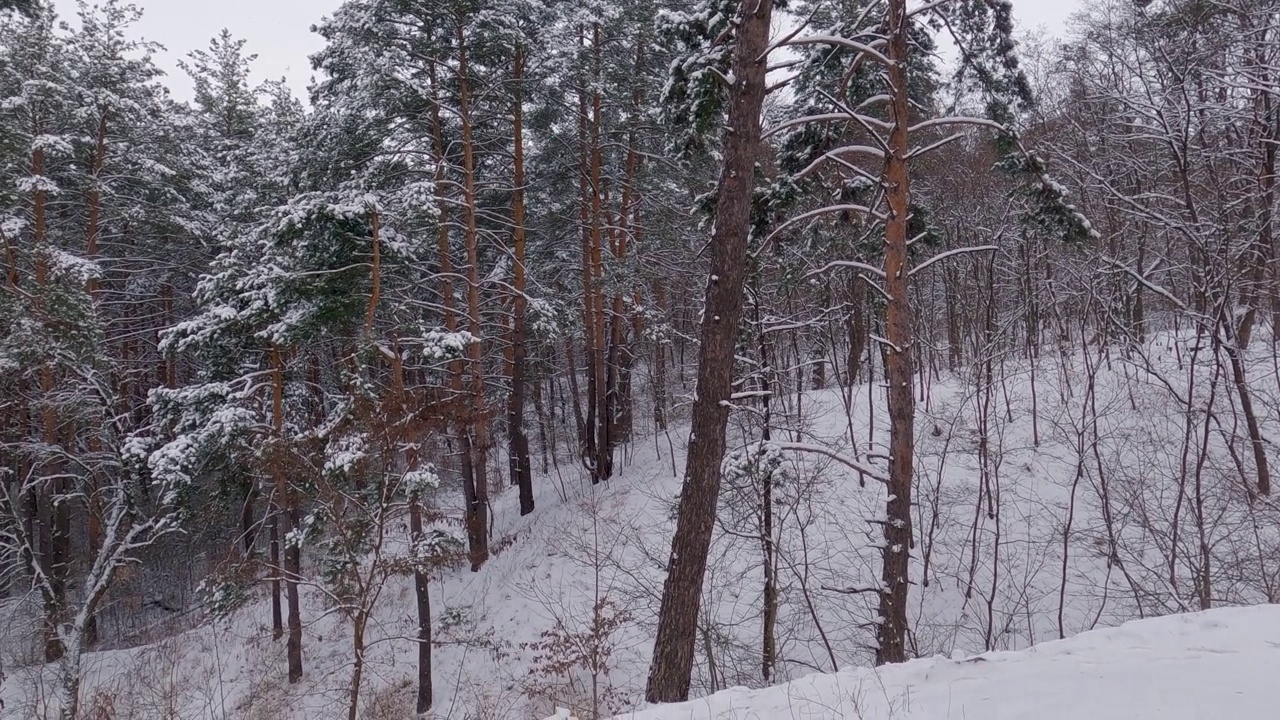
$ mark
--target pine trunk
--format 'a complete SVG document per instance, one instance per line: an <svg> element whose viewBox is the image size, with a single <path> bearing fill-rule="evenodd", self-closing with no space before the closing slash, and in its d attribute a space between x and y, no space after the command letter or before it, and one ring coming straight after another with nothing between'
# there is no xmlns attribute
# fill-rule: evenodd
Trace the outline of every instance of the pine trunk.
<svg viewBox="0 0 1280 720"><path fill-rule="evenodd" d="M581 432L581 456L586 467L594 473L593 466L596 456L597 397L602 390L597 384L596 366L600 353L596 345L594 273L592 263L592 203L590 196L594 189L590 171L592 156L589 139L589 102L585 91L586 79L578 96L579 192L579 219L581 231L581 278L583 298L584 360L586 391L584 412L579 414L584 420ZM578 45L585 43L583 30L578 28ZM575 404L579 392L574 388Z"/></svg>
<svg viewBox="0 0 1280 720"><path fill-rule="evenodd" d="M286 455L284 434L283 397L284 392L283 359L278 348L272 347L270 356L273 373L272 417L273 437L276 448L270 459L278 506L273 544L277 549L274 554L280 556L279 543L283 542L283 575L287 613L287 649L288 677L291 684L300 681L302 674L301 645L301 627L298 586L300 575L300 549L297 544L289 541L290 531L297 527L300 519L296 498L288 481L288 473L284 463Z"/></svg>
<svg viewBox="0 0 1280 720"><path fill-rule="evenodd" d="M515 96L513 111L513 197L512 201L514 268L514 295L510 347L510 390L507 411L509 445L508 452L511 483L518 486L521 515L531 514L534 509L533 485L529 443L525 428L524 409L526 390L527 356L525 322L527 313L525 252L526 246L524 175L523 103L522 88L524 65L523 50L516 50L513 66L513 81Z"/></svg>
<svg viewBox="0 0 1280 720"><path fill-rule="evenodd" d="M728 122L711 245L711 274L706 288L697 381L685 474L658 621L657 636L646 692L648 702L673 702L686 700L689 694L703 584L717 507L728 417L726 402L731 393L738 325L741 315L755 166L761 144L761 112L766 90L767 51L773 0L743 0L738 10L737 43L734 51Z"/></svg>
<svg viewBox="0 0 1280 720"><path fill-rule="evenodd" d="M603 258L604 230L602 157L602 96L599 88L602 81L602 49L601 28L598 22L593 29L594 79L589 127L590 135L589 179L590 200L589 267L591 275L591 296L592 368L594 388L595 452L591 466L593 484L606 480L612 475L613 437L613 414L612 403L616 378L613 365L606 356L606 341L605 296Z"/></svg>
<svg viewBox="0 0 1280 720"><path fill-rule="evenodd" d="M454 270L449 231L448 209L451 204L446 192L447 168L443 125L439 99L432 107L432 128L434 152L438 162L435 180L437 205L440 214L437 223L437 243L440 271L439 280L446 332L457 333L459 324L453 280ZM475 501L472 443L470 439L471 419L460 419L454 423L454 435L462 448L460 461L469 552L473 559L487 552L485 535L470 516ZM464 393L463 360L456 359L449 362L450 390L456 397ZM440 92L434 63L429 69L431 86Z"/></svg>
<svg viewBox="0 0 1280 720"><path fill-rule="evenodd" d="M283 574L280 551L280 522L281 506L277 496L273 494L273 498L269 505L268 512L270 516L268 521L269 543L269 560L271 576L271 599L272 639L277 640L284 636L284 627L281 578Z"/></svg>
<svg viewBox="0 0 1280 720"><path fill-rule="evenodd" d="M423 714L430 710L433 703L431 642L432 638L431 615L429 592L429 576L422 568L415 568L414 577L417 616L418 674L415 709L418 714ZM416 496L410 499L410 534L416 543L423 538L423 525L422 510L419 500Z"/></svg>
<svg viewBox="0 0 1280 720"><path fill-rule="evenodd" d="M890 462L886 516L883 526L884 538L876 660L878 664L904 662L906 658L908 573L910 552L913 542L911 507L913 486L914 410L911 310L909 293L908 242L909 198L908 146L909 104L907 81L908 39L909 25L905 0L889 0L889 80L893 120L885 169L886 194L889 210L886 226L885 268L887 299L885 331L888 339L885 358L890 432Z"/></svg>
<svg viewBox="0 0 1280 720"><path fill-rule="evenodd" d="M489 444L488 411L485 396L485 379L483 367L483 345L480 341L479 257L473 135L470 102L470 84L466 41L463 21L459 18L455 29L458 46L458 62L459 112L462 134L465 231L464 238L467 255L467 315L469 331L472 339L468 346L470 381L470 435L467 449L471 467L471 496L466 510L469 535L472 541L471 554L471 571L478 571L489 556L487 531L488 503L487 455Z"/></svg>
<svg viewBox="0 0 1280 720"><path fill-rule="evenodd" d="M42 473L46 479L37 492L41 535L39 566L47 578L45 590L44 653L46 662L54 662L63 657L66 650L58 631L66 613L66 585L68 570L70 538L66 535L70 522L63 522L67 504L57 500L67 490L61 461L51 457L43 462ZM56 369L47 363L40 368L38 381L43 402L40 412L41 440L49 453L58 446L60 422L53 396L56 384ZM33 195L33 242L36 253L36 284L41 290L48 284L50 271L45 248L47 229L47 191L38 188ZM38 148L32 151L31 170L34 177L44 177L46 154ZM36 135L41 131L37 125Z"/></svg>

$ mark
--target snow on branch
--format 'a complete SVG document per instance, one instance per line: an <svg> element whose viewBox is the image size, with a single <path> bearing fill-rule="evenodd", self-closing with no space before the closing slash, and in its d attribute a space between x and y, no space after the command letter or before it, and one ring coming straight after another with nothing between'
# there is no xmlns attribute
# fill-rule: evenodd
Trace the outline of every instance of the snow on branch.
<svg viewBox="0 0 1280 720"><path fill-rule="evenodd" d="M947 136L942 139L924 146L918 147L910 151L908 154L909 159L924 155L965 137L964 133L959 132Z"/></svg>
<svg viewBox="0 0 1280 720"><path fill-rule="evenodd" d="M990 245L977 246L953 249L928 258L909 271L908 275L912 276L938 262L949 259L955 256L964 254L999 250L998 246Z"/></svg>
<svg viewBox="0 0 1280 720"><path fill-rule="evenodd" d="M954 1L955 0L936 0L908 10L907 17L914 17L940 8Z"/></svg>
<svg viewBox="0 0 1280 720"><path fill-rule="evenodd" d="M1152 283L1139 273L1132 268L1113 259L1107 258L1106 261L1123 272L1129 275L1136 281L1148 289L1167 300L1180 310L1186 312L1190 312L1188 306L1164 288Z"/></svg>
<svg viewBox="0 0 1280 720"><path fill-rule="evenodd" d="M817 34L789 41L784 45L791 46L796 46L822 44L842 47L860 52L874 59L886 67L892 66L893 62L886 56L877 50L875 46L884 46L888 41L882 38L874 41L870 44L866 44L847 38L837 36Z"/></svg>
<svg viewBox="0 0 1280 720"><path fill-rule="evenodd" d="M956 125L970 125L991 128L1002 132L1008 130L1003 124L985 118L970 116L949 116L945 117L934 118L920 122L910 127L908 132L913 134L925 129L934 127Z"/></svg>
<svg viewBox="0 0 1280 720"><path fill-rule="evenodd" d="M785 121L767 130L762 133L762 140L766 140L777 134L792 128L820 122L830 122L851 121L855 119L848 112L842 111L809 115Z"/></svg>
<svg viewBox="0 0 1280 720"><path fill-rule="evenodd" d="M856 261L839 260L829 262L821 268L813 271L806 274L806 278L825 274L831 270L837 268L851 268L861 270L881 278L885 278L885 273L880 269L868 264Z"/></svg>
<svg viewBox="0 0 1280 720"><path fill-rule="evenodd" d="M827 206L800 214L780 224L765 238L764 243L770 242L791 226L814 218L829 214L843 212L853 212L867 214L878 220L884 220L886 216L865 205L851 204L838 204Z"/></svg>
<svg viewBox="0 0 1280 720"><path fill-rule="evenodd" d="M877 469L863 463L824 446L812 444L795 442L775 442L768 443L782 451L787 451L822 455L855 471L883 483L888 483L887 477Z"/></svg>
<svg viewBox="0 0 1280 720"><path fill-rule="evenodd" d="M872 340L885 346L898 353L902 352L901 348L883 337L875 334L870 334L868 337Z"/></svg>
<svg viewBox="0 0 1280 720"><path fill-rule="evenodd" d="M849 145L830 150L817 157L806 167L794 175L794 180L798 181L807 177L818 169L828 160L835 160L847 165L840 156L847 155L868 155L882 161L887 155L881 148L862 145Z"/></svg>

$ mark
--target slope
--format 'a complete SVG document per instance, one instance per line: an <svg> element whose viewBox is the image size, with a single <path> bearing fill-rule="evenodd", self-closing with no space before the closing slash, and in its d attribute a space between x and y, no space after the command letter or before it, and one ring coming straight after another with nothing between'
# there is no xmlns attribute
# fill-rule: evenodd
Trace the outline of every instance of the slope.
<svg viewBox="0 0 1280 720"><path fill-rule="evenodd" d="M1026 656L1070 658L1045 642L1141 618L1213 607L1280 602L1280 509L1243 491L1226 393L1180 393L1203 368L1187 360L1186 341L1160 336L1131 358L1070 356L1007 364L1000 384L982 384L977 373L925 376L919 418L917 547L913 550L912 653L922 657L1036 649ZM745 707L750 698L805 696L807 706L783 712L773 703L741 717L832 718L836 700L869 708L962 708L938 703L971 686L961 714L936 716L992 720L1071 706L1010 669L988 681L978 668L1009 665L999 654L971 663L931 660L875 674L812 675L870 663L884 488L824 456L792 449L811 446L865 459L884 452L887 424L878 383L788 393L774 399L775 439L787 446L772 482L774 559L780 602L777 620L778 664L767 682L761 672L762 574L759 478L737 466L727 477L703 598L693 694L790 682L779 691L736 691L685 709ZM614 715L641 705L688 429L673 425L670 431L639 435L619 452L617 477L594 487L566 448L538 477L538 511L522 518L513 492L494 496L492 558L479 573L443 569L433 581L435 717L486 720L547 717L560 705L586 717ZM303 589L305 677L294 687L285 683L284 644L270 640L270 603L259 584L252 599L233 615L146 647L90 653L84 687L87 702L111 704L117 718L324 720L343 716L351 673L350 627L317 586ZM369 632L361 718L407 718L415 674L414 601L411 581L395 577L386 589ZM47 700L56 669L4 657L3 718L57 717ZM1177 667L1102 667L1128 698ZM1267 362L1250 369L1267 407L1280 407L1280 389ZM735 414L733 450L742 453L742 436L756 437L745 412ZM1109 704L1113 698L1092 692L1081 699L1068 683L1065 700ZM1280 641L1274 618L1249 642ZM436 502L447 512L458 492L446 486ZM1212 663L1217 655L1206 651L1173 663ZM1267 417L1267 433L1280 436L1280 418ZM934 691L925 678L953 678ZM984 697L1001 701L995 709L977 704ZM1198 707L1179 700L1177 713Z"/></svg>
<svg viewBox="0 0 1280 720"><path fill-rule="evenodd" d="M1215 718L1257 719L1275 717L1280 708L1280 606L1223 609L1131 622L1120 627L1087 632L1073 638L1045 643L1024 651L994 652L963 659L929 658L882 669L853 668L833 674L814 675L762 690L735 688L696 701L657 707L619 717L631 720L761 720L781 718L883 720L1203 720Z"/></svg>

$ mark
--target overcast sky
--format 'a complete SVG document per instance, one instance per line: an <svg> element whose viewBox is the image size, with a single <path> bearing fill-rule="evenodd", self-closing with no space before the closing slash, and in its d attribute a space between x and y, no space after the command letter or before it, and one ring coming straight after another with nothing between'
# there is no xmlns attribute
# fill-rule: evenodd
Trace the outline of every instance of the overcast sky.
<svg viewBox="0 0 1280 720"><path fill-rule="evenodd" d="M206 47L209 39L225 27L235 36L247 39L247 50L258 55L254 68L257 81L285 77L298 96L304 98L311 73L308 56L322 47L322 40L310 31L310 27L341 4L341 0L133 0L145 13L137 29L140 36L161 43L167 50L157 58L159 66L169 74L167 82L177 99L190 99L192 90L185 74L177 68L176 61L195 49ZM1051 33L1057 32L1067 18L1080 4L1081 0L1012 0L1016 16L1023 28L1032 29L1042 26ZM59 14L66 18L75 18L76 0L53 0Z"/></svg>

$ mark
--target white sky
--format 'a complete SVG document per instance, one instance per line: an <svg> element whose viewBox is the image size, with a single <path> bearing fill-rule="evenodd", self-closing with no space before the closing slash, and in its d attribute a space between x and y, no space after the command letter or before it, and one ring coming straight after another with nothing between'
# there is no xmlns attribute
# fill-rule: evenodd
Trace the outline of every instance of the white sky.
<svg viewBox="0 0 1280 720"><path fill-rule="evenodd" d="M286 77L297 96L305 99L308 81L312 74L308 57L325 45L319 36L310 32L310 27L341 4L341 0L132 0L144 13L136 28L139 36L159 43L167 49L157 57L157 65L170 76L164 80L178 100L186 100L192 98L192 87L185 73L175 63L193 50L206 48L210 39L225 27L236 37L246 39L246 52L259 55L252 67L257 81ZM61 18L74 20L77 9L76 0L52 0Z"/></svg>
<svg viewBox="0 0 1280 720"><path fill-rule="evenodd" d="M1082 0L1011 0L1013 5L1015 17L1022 28L1029 30L1042 28L1052 34L1058 34L1062 31L1069 16L1080 8L1083 4Z"/></svg>
<svg viewBox="0 0 1280 720"><path fill-rule="evenodd" d="M308 56L323 47L322 39L310 32L310 26L338 7L342 0L133 0L145 12L136 30L141 37L161 43L167 50L157 58L158 65L169 74L166 82L178 100L190 99L192 91L186 76L176 65L176 61L195 49L206 47L209 39L226 27L236 36L247 40L246 51L259 55L254 68L257 81L285 77L298 96L304 99L311 72ZM1016 17L1024 29L1041 27L1053 34L1060 32L1067 17L1080 6L1082 0L1012 0ZM52 0L62 18L74 20L77 0Z"/></svg>

